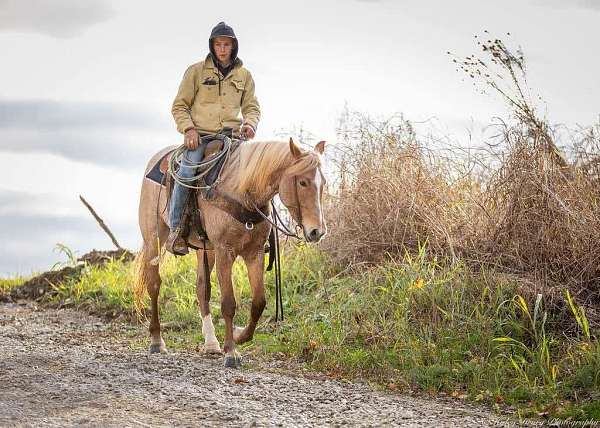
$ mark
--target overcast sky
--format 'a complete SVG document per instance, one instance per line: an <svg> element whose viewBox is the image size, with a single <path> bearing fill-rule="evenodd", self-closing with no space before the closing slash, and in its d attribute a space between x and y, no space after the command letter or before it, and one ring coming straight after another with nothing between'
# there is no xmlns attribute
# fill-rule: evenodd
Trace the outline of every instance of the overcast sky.
<svg viewBox="0 0 600 428"><path fill-rule="evenodd" d="M185 68L206 57L210 28L223 19L234 28L240 41L239 55L254 77L263 115L256 139L266 139L300 127L335 145L335 124L346 102L351 109L384 116L400 112L415 122L435 117L439 127L454 139L467 141L467 128L485 126L493 116L507 114L499 100L478 94L455 70L445 51L466 55L476 52L473 36L487 30L493 35L511 34L512 43L521 45L528 60L529 83L544 99L543 109L552 122L587 125L597 121L600 110L600 60L596 52L600 34L600 0L521 0L485 1L367 0L282 2L278 1L231 1L221 4L182 0L173 2L86 0L0 0L0 239L0 275L26 274L45 269L63 258L52 250L57 243L65 244L80 255L93 248L109 249L112 245L77 198L80 193L86 197L127 248L138 249L141 243L137 222L137 207L140 183L147 158L164 146L182 143L169 111Z"/></svg>

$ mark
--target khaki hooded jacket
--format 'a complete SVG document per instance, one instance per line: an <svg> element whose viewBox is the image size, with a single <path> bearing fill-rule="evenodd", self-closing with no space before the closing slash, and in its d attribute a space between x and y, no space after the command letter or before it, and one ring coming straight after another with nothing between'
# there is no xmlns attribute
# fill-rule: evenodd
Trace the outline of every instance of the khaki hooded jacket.
<svg viewBox="0 0 600 428"><path fill-rule="evenodd" d="M179 132L184 133L187 129L195 128L202 133L219 133L223 128L230 127L237 134L242 123L248 123L256 130L260 117L260 107L255 94L255 83L249 71L244 67L240 59L236 58L234 68L224 78L214 63L210 53L205 60L190 66L186 71L172 106L172 113Z"/></svg>

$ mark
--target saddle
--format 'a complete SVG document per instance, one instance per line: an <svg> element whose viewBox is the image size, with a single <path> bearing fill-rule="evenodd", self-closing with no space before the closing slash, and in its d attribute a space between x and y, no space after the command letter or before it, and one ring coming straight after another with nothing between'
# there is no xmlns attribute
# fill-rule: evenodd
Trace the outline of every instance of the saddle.
<svg viewBox="0 0 600 428"><path fill-rule="evenodd" d="M203 199L207 199L211 196L206 192L191 188L188 193L188 197L185 203L181 220L182 230L182 236L190 248L197 249L211 249L213 248L206 234L203 221L199 207L197 197L199 192ZM175 151L170 151L159 161L158 170L162 176L161 184L165 187L167 194L167 207L170 207L170 201L175 182L173 178L168 172L169 164ZM203 159L208 159L220 152L223 148L223 141L217 139L201 144L206 144L206 146ZM211 170L208 175L207 180L213 180L213 182L207 183L198 183L202 185L212 184L224 166L224 162L218 162ZM231 150L235 150L238 145L234 145Z"/></svg>
<svg viewBox="0 0 600 428"><path fill-rule="evenodd" d="M190 248L212 250L213 246L206 234L203 219L198 204L198 196L205 200L209 201L215 206L228 214L247 227L260 223L271 214L271 206L259 207L260 213L255 210L249 210L237 200L213 187L209 187L208 191L191 188L184 208L181 221L182 231L182 236ZM170 200L175 181L168 171L171 159L177 149L173 149L165 154L151 169L145 177L162 186L167 191L167 210L170 205ZM217 137L211 141L201 143L206 145L203 159L207 160L219 154L223 148L224 141ZM202 180L206 181L196 184L212 186L219 175L225 163L225 157L215 164ZM265 250L269 255L269 260L267 271L271 270L274 265L276 254L277 241L274 230L271 230ZM236 139L232 139L231 152L235 151L239 146L241 141ZM232 134L224 134L230 137Z"/></svg>

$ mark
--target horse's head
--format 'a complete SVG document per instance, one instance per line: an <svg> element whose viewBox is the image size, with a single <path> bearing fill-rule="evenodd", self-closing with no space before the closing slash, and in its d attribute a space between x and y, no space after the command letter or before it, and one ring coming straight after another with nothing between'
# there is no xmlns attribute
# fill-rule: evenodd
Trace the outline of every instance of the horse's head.
<svg viewBox="0 0 600 428"><path fill-rule="evenodd" d="M323 189L326 182L321 170L321 156L324 150L325 142L321 141L315 147L313 151L305 151L299 148L290 137L289 146L294 160L292 164L284 170L279 186L279 193L280 199L290 212L293 218L302 228L305 237L308 242L317 242L328 232L323 214L322 203Z"/></svg>

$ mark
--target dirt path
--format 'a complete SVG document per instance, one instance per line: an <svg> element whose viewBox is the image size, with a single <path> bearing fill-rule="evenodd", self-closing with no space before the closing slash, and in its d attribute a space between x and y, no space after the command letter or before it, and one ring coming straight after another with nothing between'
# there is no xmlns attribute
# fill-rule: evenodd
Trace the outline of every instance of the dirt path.
<svg viewBox="0 0 600 428"><path fill-rule="evenodd" d="M222 359L207 359L194 352L180 351L165 355L148 355L145 351L131 351L130 337L144 335L134 327L104 323L99 319L77 311L40 309L32 305L0 304L0 426L62 426L79 425L108 427L137 426L386 426L508 426L507 422L482 410L453 401L426 400L377 391L363 384L348 384L296 374L284 374L267 368L234 370L222 368Z"/></svg>

